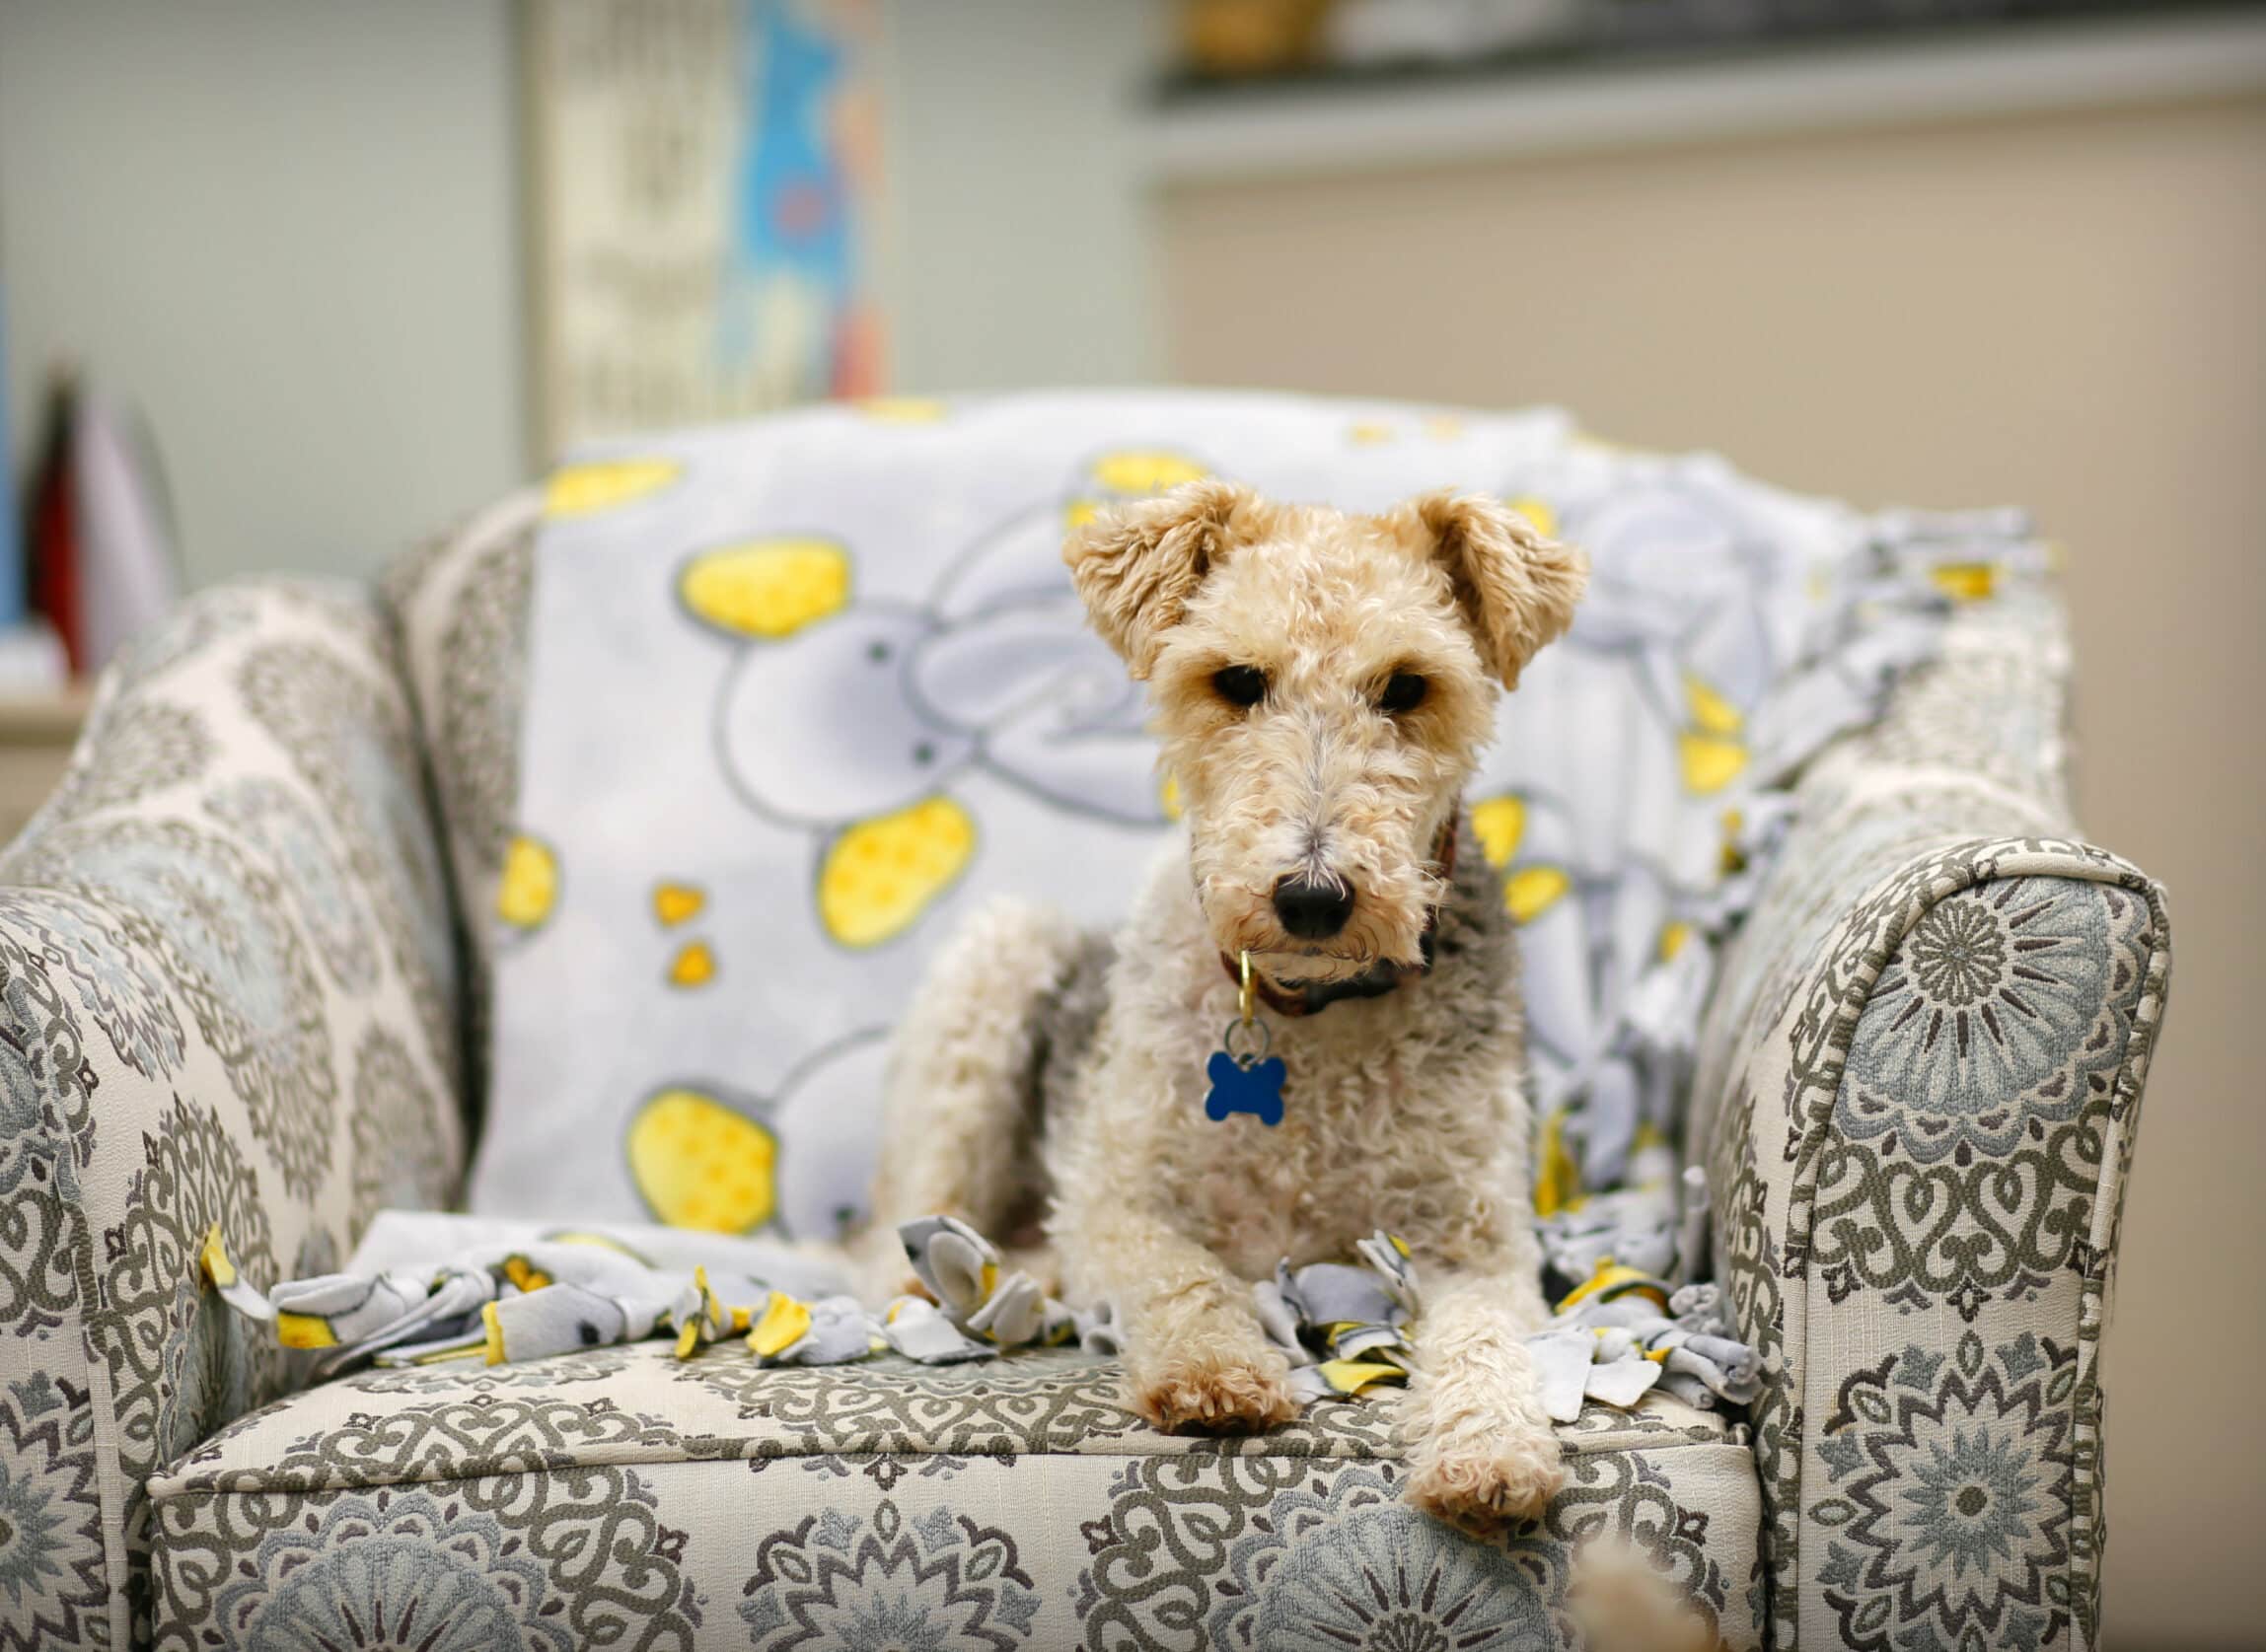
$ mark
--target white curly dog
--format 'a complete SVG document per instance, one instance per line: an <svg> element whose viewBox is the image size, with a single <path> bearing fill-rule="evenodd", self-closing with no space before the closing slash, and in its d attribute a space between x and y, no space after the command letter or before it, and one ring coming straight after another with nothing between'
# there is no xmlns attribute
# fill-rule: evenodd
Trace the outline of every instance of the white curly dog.
<svg viewBox="0 0 2266 1652"><path fill-rule="evenodd" d="M1537 1515L1562 1482L1561 1459L1521 1337L1546 1317L1533 1233L1514 936L1495 877L1460 825L1460 796L1493 724L1496 695L1569 623L1586 583L1586 561L1489 497L1433 494L1373 517L1269 502L1236 485L1204 480L1098 517L1072 534L1063 552L1092 623L1148 688L1186 826L1114 937L1019 902L987 905L941 952L899 1036L865 1259L877 1288L900 1288L905 1261L891 1247L897 1221L940 1211L1043 1249L1015 1258L1075 1303L1111 1302L1123 1331L1130 1402L1161 1429L1260 1429L1296 1412L1284 1359L1262 1332L1249 1284L1278 1263L1349 1258L1355 1241L1382 1227L1409 1243L1423 1283L1414 1376L1400 1402L1414 1503L1472 1531ZM1237 962L1250 954L1274 1052L1285 1063L1279 1123L1247 1113L1207 1115L1207 1063L1238 1012Z"/></svg>

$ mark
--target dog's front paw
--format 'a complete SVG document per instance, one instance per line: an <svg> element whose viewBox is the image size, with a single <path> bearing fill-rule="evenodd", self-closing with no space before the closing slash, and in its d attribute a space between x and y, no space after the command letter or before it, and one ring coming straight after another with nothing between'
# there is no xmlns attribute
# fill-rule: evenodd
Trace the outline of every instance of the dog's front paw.
<svg viewBox="0 0 2266 1652"><path fill-rule="evenodd" d="M1532 1435L1521 1433L1489 1445L1448 1445L1441 1449L1420 1450L1411 1460L1406 1498L1417 1508L1469 1533L1486 1538L1517 1522L1539 1520L1565 1480L1565 1470L1555 1439L1546 1432Z"/></svg>
<svg viewBox="0 0 2266 1652"><path fill-rule="evenodd" d="M1291 1419L1301 1408L1287 1382L1287 1369L1278 1361L1274 1369L1226 1354L1168 1356L1129 1378L1133 1407L1163 1432L1251 1432Z"/></svg>

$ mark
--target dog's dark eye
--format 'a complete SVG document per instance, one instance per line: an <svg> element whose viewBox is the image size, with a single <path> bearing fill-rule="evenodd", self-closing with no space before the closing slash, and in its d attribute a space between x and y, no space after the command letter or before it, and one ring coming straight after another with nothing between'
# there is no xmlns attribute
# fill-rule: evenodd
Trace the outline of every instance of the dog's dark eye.
<svg viewBox="0 0 2266 1652"><path fill-rule="evenodd" d="M1241 707L1257 705L1266 695L1267 680L1264 672L1255 667L1238 665L1223 668L1212 675L1211 682L1216 692L1229 703Z"/></svg>
<svg viewBox="0 0 2266 1652"><path fill-rule="evenodd" d="M1415 709L1425 697L1428 687L1427 679L1414 673L1398 672L1389 678L1376 702L1379 709L1389 715L1399 715Z"/></svg>

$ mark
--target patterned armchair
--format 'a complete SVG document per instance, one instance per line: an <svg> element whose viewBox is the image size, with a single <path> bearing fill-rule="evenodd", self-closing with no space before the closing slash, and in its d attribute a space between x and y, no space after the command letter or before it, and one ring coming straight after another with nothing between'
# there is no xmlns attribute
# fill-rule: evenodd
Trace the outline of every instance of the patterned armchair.
<svg viewBox="0 0 2266 1652"><path fill-rule="evenodd" d="M1649 1399L1632 1413L1592 1409L1568 1431L1572 1480L1543 1529L1482 1546L1409 1515L1394 1499L1398 1461L1374 1411L1342 1405L1257 1442L1161 1438L1120 1408L1110 1368L1064 1352L989 1368L770 1371L640 1345L517 1366L370 1373L315 1389L223 1312L199 1272L213 1223L256 1284L332 1264L378 1207L445 1203L461 1176L486 980L485 932L506 843L537 499L520 497L410 558L382 596L273 583L206 593L112 671L65 786L0 863L0 1648L94 1646L1280 1646L1557 1644L1573 1541L1613 1529L1717 1617L1728 1644L2023 1647L2094 1641L2101 1552L2099 1352L2125 1169L2169 959L2161 893L2138 871L2071 836L2062 735L2066 645L2050 595L2018 591L1963 606L1943 661L1907 684L1886 720L1812 765L1789 852L1727 961L1704 1040L1693 1136L1712 1168L1717 1262L1771 1380L1750 1420Z"/></svg>

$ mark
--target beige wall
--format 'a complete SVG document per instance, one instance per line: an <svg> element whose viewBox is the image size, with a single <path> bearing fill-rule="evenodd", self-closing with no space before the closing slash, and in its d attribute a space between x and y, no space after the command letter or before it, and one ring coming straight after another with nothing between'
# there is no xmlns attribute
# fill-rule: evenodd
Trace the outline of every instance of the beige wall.
<svg viewBox="0 0 2266 1652"><path fill-rule="evenodd" d="M2128 1206L2121 1292L2105 1362L2111 1432L2109 1612L2114 1645L2261 1644L2265 1340L2256 1282L2266 1271L2265 1115L2247 1063L2266 1028L2244 1001L2266 917L2259 830L2266 664L2266 101L1595 156L1346 179L1174 187L1161 202L1163 322L1169 373L1188 380L1499 403L1561 401L1605 435L1646 446L1714 446L1767 478L1884 504L2027 504L2070 548L2085 827L2169 883L2178 976Z"/></svg>

